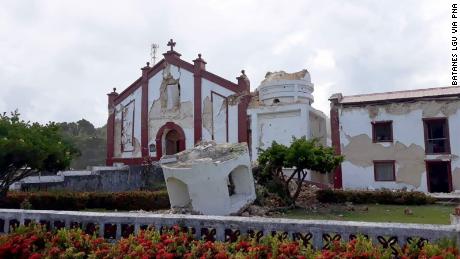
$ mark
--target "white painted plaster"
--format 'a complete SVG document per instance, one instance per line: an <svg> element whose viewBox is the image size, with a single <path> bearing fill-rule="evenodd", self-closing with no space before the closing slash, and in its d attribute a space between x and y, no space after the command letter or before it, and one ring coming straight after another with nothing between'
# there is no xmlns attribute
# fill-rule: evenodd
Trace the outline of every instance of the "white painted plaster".
<svg viewBox="0 0 460 259"><path fill-rule="evenodd" d="M235 94L235 92L221 86L215 83L203 78L202 81L202 102L208 95L210 98L211 91L215 92L223 96L227 97L231 95Z"/></svg>
<svg viewBox="0 0 460 259"><path fill-rule="evenodd" d="M211 94L214 103L212 104L213 124L212 122L213 132L209 132L209 130L202 126L202 137L203 141L208 141L213 139L212 134L214 135L214 140L220 143L227 142L227 130L225 125L226 121L226 113L222 113L223 110L219 113L221 107L222 99L219 95L227 97L231 95L235 94L235 92L221 86L217 84L206 79L202 79L202 85L201 100L203 104L207 98L211 101ZM234 108L229 105L228 118L229 125L228 127L229 143L238 143L238 121L237 104ZM202 105L202 113L204 110L204 105ZM215 117L218 113L220 116ZM216 93L218 94L212 94L212 92Z"/></svg>
<svg viewBox="0 0 460 259"><path fill-rule="evenodd" d="M229 143L238 143L238 105L229 105L228 108L228 118L229 116L228 123L228 131Z"/></svg>
<svg viewBox="0 0 460 259"><path fill-rule="evenodd" d="M286 145L290 144L293 136L299 138L304 136L308 137L310 136L309 127L309 113L310 105L303 103L295 103L293 104L267 106L261 106L248 109L248 114L251 118L251 137L252 141L251 145L252 159L256 160L258 156L258 150L259 148L263 149L269 147L273 141Z"/></svg>
<svg viewBox="0 0 460 259"><path fill-rule="evenodd" d="M254 201L256 197L255 192L253 176L251 170L251 164L247 147L241 144L236 144L236 149L244 151L232 154L228 153L229 157L223 158L216 157L212 158L194 154L189 155L189 157L195 157L190 160L182 161L183 153L171 156L166 156L160 161L162 166L168 193L171 203L171 207L190 207L195 211L208 215L227 215L237 212L248 203ZM228 186L229 180L229 175L231 175L235 188L235 194L230 195ZM206 149L208 144L206 143L188 152L201 152ZM226 144L229 148L229 152L233 152L231 144Z"/></svg>
<svg viewBox="0 0 460 259"><path fill-rule="evenodd" d="M339 110L340 132L340 137L342 148L350 143L347 137L352 137L364 134L368 135L372 140L372 121L384 121L391 120L393 127L393 136L394 142L399 142L407 146L414 144L419 146L425 149L423 117L423 110L420 108L410 110L406 113L402 112L398 114L387 112L383 106L377 106L378 112L376 116L371 118L367 107L342 108ZM426 171L422 173L420 187L416 188L412 185L393 182L375 182L373 165L365 168L354 165L347 160L342 165L342 176L344 188L355 188L362 189L371 187L376 189L381 188L399 189L404 187L426 192L428 191ZM451 156L429 155L425 155L425 160L438 160L451 161L451 166L452 178L460 179L459 171L455 172L455 168L460 168L460 162L458 158L460 154L460 146L456 144L460 142L460 136L455 133L460 131L460 114L456 112L446 118L448 119L451 152ZM460 183L456 184L453 180L453 189L460 189ZM435 117L446 117L442 113L438 113ZM392 144L386 143L381 143L378 145L389 146ZM376 157L372 160L379 160L383 158ZM418 173L413 177L421 177ZM398 160L396 157L396 165L398 165ZM396 174L399 173L396 166ZM359 152L367 152L363 150ZM424 161L419 162L424 163Z"/></svg>
<svg viewBox="0 0 460 259"><path fill-rule="evenodd" d="M212 128L214 139L212 139L218 143L227 143L227 110L226 99L218 95L212 93Z"/></svg>

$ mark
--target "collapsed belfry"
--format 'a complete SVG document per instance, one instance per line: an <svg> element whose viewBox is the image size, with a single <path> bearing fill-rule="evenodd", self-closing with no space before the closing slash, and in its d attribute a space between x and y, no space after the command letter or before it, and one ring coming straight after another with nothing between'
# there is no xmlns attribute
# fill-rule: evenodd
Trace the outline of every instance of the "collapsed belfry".
<svg viewBox="0 0 460 259"><path fill-rule="evenodd" d="M184 208L191 211L208 215L228 215L237 212L248 204L254 201L256 197L250 159L248 149L246 143L228 144L217 144L214 142L203 142L191 149L172 155L165 155L160 161L162 167L170 201L172 208Z"/></svg>

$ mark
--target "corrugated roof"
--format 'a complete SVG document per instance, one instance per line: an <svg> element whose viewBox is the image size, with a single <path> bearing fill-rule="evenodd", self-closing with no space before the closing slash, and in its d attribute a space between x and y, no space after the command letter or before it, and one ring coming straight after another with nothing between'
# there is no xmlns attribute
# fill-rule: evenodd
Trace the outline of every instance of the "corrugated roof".
<svg viewBox="0 0 460 259"><path fill-rule="evenodd" d="M374 102L390 100L399 100L414 99L428 97L432 97L451 96L460 95L460 87L454 86L452 87L442 87L422 89L409 90L388 92L380 93L366 94L358 95L344 96L339 102L343 104L360 103Z"/></svg>

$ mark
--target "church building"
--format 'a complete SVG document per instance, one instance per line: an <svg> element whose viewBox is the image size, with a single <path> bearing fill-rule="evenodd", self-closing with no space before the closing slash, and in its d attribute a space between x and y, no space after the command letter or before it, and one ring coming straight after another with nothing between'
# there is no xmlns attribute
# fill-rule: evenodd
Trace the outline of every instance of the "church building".
<svg viewBox="0 0 460 259"><path fill-rule="evenodd" d="M319 137L325 144L327 139L326 126L326 116L321 112L311 107L313 87L307 70L290 74L283 71L268 73L255 92L250 92L250 82L243 69L235 82L228 80L206 70L206 63L200 53L193 63L182 60L180 54L174 50L176 43L171 39L168 43L170 49L163 54L164 58L152 66L148 64L141 69L142 75L119 94L115 90L108 94L108 102L109 114L107 126L107 164L140 165L147 157L157 161L164 155L173 154L192 147L199 142L212 140L218 143L235 143L244 142L248 144L253 162L257 157L258 148L266 148L274 141L284 144L289 144L293 137Z"/></svg>

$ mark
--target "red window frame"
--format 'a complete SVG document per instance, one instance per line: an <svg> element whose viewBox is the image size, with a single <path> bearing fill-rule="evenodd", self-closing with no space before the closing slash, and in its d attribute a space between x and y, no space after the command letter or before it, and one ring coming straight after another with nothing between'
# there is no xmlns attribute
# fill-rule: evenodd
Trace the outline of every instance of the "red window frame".
<svg viewBox="0 0 460 259"><path fill-rule="evenodd" d="M395 160L375 160L373 161L374 171L374 180L380 182L392 182L396 181L395 168ZM379 164L388 164L390 163L392 164L393 172L393 176L392 180L377 180L377 174L376 165Z"/></svg>

